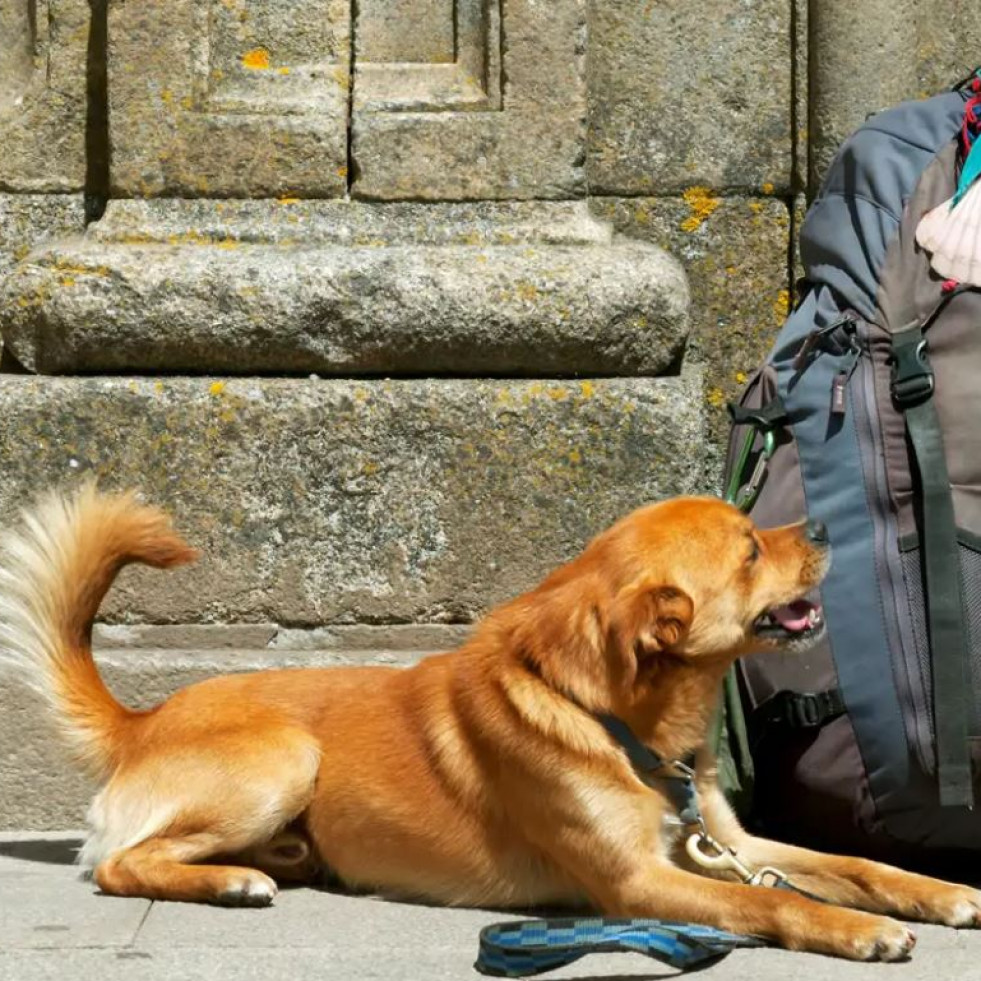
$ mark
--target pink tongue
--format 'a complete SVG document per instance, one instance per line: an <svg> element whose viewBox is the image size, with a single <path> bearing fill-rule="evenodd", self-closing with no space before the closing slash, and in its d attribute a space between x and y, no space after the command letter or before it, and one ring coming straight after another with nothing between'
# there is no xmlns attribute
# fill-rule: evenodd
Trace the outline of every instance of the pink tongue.
<svg viewBox="0 0 981 981"><path fill-rule="evenodd" d="M807 629L810 624L809 615L814 608L813 604L806 601L800 600L788 605L771 610L771 614L784 629L793 632L799 632Z"/></svg>

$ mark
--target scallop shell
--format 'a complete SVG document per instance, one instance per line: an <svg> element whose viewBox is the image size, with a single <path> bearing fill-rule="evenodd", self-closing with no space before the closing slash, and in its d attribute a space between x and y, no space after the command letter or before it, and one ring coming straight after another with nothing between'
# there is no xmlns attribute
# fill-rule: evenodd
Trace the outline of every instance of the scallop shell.
<svg viewBox="0 0 981 981"><path fill-rule="evenodd" d="M973 286L981 286L981 180L976 180L956 206L951 210L951 198L930 211L921 219L916 231L916 242L931 255L931 266L940 276Z"/></svg>

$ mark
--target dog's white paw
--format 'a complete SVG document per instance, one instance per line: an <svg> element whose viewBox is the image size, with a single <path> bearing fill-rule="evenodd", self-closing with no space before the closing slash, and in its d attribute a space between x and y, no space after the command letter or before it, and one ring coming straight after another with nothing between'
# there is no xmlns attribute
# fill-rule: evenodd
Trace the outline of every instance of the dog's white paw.
<svg viewBox="0 0 981 981"><path fill-rule="evenodd" d="M981 892L966 887L957 890L955 894L948 903L944 903L938 921L948 926L959 928L981 928Z"/></svg>
<svg viewBox="0 0 981 981"><path fill-rule="evenodd" d="M229 877L228 881L215 900L220 904L227 906L250 907L263 907L271 904L278 891L276 884L271 878L260 872L253 870L244 870Z"/></svg>
<svg viewBox="0 0 981 981"><path fill-rule="evenodd" d="M908 958L916 942L916 936L906 924L889 918L876 915L854 913L844 930L824 939L831 942L828 952L854 960L865 961L899 961Z"/></svg>
<svg viewBox="0 0 981 981"><path fill-rule="evenodd" d="M865 955L864 960L877 961L899 961L908 958L916 942L916 935L907 925L893 920L888 920L888 929L884 929L876 939L873 948Z"/></svg>

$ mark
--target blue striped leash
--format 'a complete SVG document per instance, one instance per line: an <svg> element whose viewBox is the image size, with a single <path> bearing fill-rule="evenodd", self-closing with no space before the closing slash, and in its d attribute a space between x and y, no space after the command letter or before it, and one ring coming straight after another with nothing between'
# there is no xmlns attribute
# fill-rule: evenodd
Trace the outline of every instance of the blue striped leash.
<svg viewBox="0 0 981 981"><path fill-rule="evenodd" d="M698 969L723 958L734 949L765 946L763 939L734 934L710 927L652 919L592 918L541 919L494 924L483 929L479 937L479 952L474 968L482 974L498 977L524 977L550 971L572 963L591 953L628 952L640 953L682 971Z"/></svg>

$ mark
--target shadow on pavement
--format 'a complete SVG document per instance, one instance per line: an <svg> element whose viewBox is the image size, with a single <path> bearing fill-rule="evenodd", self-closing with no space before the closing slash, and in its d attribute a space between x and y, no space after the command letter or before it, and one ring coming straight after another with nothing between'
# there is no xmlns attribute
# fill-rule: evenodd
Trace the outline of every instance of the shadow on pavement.
<svg viewBox="0 0 981 981"><path fill-rule="evenodd" d="M0 856L47 864L70 865L74 864L77 851L83 843L82 838L72 838L55 840L40 838L38 839L22 839L14 841L0 841Z"/></svg>

